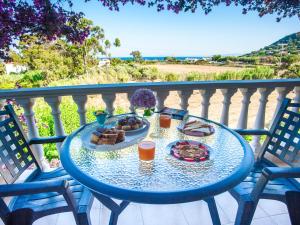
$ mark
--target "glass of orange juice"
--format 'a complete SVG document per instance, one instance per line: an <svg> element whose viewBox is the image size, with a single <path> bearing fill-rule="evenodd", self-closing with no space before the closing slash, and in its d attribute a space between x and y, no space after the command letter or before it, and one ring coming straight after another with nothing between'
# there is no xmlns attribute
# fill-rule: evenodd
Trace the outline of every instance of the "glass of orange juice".
<svg viewBox="0 0 300 225"><path fill-rule="evenodd" d="M170 128L171 122L171 117L170 115L162 114L160 116L160 127L165 128Z"/></svg>
<svg viewBox="0 0 300 225"><path fill-rule="evenodd" d="M149 161L149 162L153 161L155 153L155 143L151 141L143 141L138 144L139 158L140 160L145 161Z"/></svg>

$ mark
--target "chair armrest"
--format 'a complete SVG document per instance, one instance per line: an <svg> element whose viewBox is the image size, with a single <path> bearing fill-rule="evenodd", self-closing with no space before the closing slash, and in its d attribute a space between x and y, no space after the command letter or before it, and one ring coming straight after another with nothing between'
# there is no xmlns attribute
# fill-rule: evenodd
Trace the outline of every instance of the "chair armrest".
<svg viewBox="0 0 300 225"><path fill-rule="evenodd" d="M265 187L270 180L273 180L277 178L300 178L300 168L292 168L272 167L265 167L262 171L262 173L257 182L251 193L251 198L254 200L258 200Z"/></svg>
<svg viewBox="0 0 300 225"><path fill-rule="evenodd" d="M241 135L266 135L271 136L271 133L269 131L261 129L254 129L250 130L242 129L235 129L236 130L233 130Z"/></svg>
<svg viewBox="0 0 300 225"><path fill-rule="evenodd" d="M28 182L16 184L6 184L0 185L0 197L6 197L24 195L28 195L41 193L50 192L56 192L62 194L68 189L69 185L70 184L66 181L62 180L59 181L53 180L49 181L44 181Z"/></svg>
<svg viewBox="0 0 300 225"><path fill-rule="evenodd" d="M300 168L291 168L273 167L267 167L262 170L263 174L270 180L272 180L278 178L300 178Z"/></svg>
<svg viewBox="0 0 300 225"><path fill-rule="evenodd" d="M50 137L34 138L30 139L28 143L29 145L36 144L41 144L54 143L63 142L66 137L67 136L58 136L54 137Z"/></svg>

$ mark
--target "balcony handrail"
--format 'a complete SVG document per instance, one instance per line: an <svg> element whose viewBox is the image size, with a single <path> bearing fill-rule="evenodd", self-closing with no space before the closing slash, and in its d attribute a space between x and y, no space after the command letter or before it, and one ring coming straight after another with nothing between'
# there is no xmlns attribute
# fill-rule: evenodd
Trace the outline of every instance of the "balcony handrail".
<svg viewBox="0 0 300 225"><path fill-rule="evenodd" d="M63 86L34 88L4 89L0 90L0 99L14 98L23 97L21 98L29 97L34 98L38 97L57 96L66 96L73 95L76 93L81 93L83 90L86 95L106 93L127 93L133 89L144 88L146 87L156 91L160 90L163 85L164 89L169 91L176 90L185 90L208 89L219 89L242 88L269 88L284 87L288 88L291 87L300 86L300 79L274 79L270 80L237 80L215 81L196 81L174 82L150 82L128 83L104 84L85 85Z"/></svg>

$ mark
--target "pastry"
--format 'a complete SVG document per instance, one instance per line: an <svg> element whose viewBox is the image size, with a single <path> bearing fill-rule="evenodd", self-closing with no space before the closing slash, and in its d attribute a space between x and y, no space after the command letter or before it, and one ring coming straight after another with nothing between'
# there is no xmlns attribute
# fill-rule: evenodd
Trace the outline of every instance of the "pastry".
<svg viewBox="0 0 300 225"><path fill-rule="evenodd" d="M104 144L109 145L113 145L117 143L121 142L125 140L125 133L123 130L119 130L115 128L97 128L95 132L93 132L91 138L91 142L98 145L102 145Z"/></svg>
<svg viewBox="0 0 300 225"><path fill-rule="evenodd" d="M91 138L91 142L96 144L97 143L98 143L101 133L100 133L96 131L94 133L93 131Z"/></svg>
<svg viewBox="0 0 300 225"><path fill-rule="evenodd" d="M143 124L142 120L141 120L135 116L128 116L119 120L117 125L116 128L120 130L128 131L135 130L139 129Z"/></svg>

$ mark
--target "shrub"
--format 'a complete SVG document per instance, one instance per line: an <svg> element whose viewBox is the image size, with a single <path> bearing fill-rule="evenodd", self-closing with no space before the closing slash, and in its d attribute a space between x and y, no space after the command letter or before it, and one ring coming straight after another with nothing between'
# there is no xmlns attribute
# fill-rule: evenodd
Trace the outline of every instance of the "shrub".
<svg viewBox="0 0 300 225"><path fill-rule="evenodd" d="M166 73L164 76L164 80L167 81L178 81L179 79L179 75L178 74L170 73Z"/></svg>
<svg viewBox="0 0 300 225"><path fill-rule="evenodd" d="M110 64L113 66L115 66L123 63L123 61L119 58L113 58L110 60Z"/></svg>
<svg viewBox="0 0 300 225"><path fill-rule="evenodd" d="M31 70L33 71L29 71L25 72L23 78L18 81L18 82L21 86L22 87L32 88L33 87L39 87L43 86L46 82L46 73L43 72L38 70Z"/></svg>

